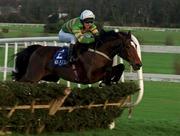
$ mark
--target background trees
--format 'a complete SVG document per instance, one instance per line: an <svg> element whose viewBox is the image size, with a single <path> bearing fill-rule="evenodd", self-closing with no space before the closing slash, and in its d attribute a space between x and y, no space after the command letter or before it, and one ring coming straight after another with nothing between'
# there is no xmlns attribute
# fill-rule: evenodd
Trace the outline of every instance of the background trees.
<svg viewBox="0 0 180 136"><path fill-rule="evenodd" d="M174 27L180 27L180 9L179 11L180 4L180 0L110 0L77 0L79 1L73 0L16 0L0 0L0 22L13 22L14 19L16 22L19 17L19 22L38 23L46 23L48 14L57 13L68 13L68 18L72 18L78 16L82 10L87 9L94 11L97 21L100 22L112 25L119 25L142 26L151 26ZM14 17L8 17L12 13L16 15L18 14L18 18Z"/></svg>

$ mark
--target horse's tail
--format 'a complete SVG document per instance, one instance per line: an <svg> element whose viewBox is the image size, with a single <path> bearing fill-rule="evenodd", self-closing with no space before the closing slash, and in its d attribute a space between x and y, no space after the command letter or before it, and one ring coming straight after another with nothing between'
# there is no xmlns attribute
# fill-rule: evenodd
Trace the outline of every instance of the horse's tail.
<svg viewBox="0 0 180 136"><path fill-rule="evenodd" d="M25 73L26 73L27 67L29 63L29 60L33 52L39 48L40 47L42 46L40 45L33 45L29 46L15 55L16 57L15 66L15 70L12 71L12 78L16 81L20 80Z"/></svg>

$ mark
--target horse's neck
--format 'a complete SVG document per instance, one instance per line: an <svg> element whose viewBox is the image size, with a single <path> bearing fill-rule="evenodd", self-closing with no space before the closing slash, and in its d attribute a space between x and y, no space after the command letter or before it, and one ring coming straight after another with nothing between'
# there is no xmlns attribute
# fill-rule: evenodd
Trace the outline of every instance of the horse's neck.
<svg viewBox="0 0 180 136"><path fill-rule="evenodd" d="M116 45L120 45L121 41L122 40L118 39L113 41L108 41L104 43L102 43L102 45L96 50L103 52L104 53L111 58L112 58L117 54L117 50L115 49L119 46Z"/></svg>

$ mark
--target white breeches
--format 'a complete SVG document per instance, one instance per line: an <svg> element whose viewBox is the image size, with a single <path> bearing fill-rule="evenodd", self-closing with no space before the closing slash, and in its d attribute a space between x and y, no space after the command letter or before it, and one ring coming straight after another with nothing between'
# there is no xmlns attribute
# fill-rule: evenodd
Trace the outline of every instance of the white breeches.
<svg viewBox="0 0 180 136"><path fill-rule="evenodd" d="M72 34L71 33L67 33L62 30L60 30L59 33L58 37L59 35L59 41L62 42L68 43L75 44L77 41L76 37Z"/></svg>

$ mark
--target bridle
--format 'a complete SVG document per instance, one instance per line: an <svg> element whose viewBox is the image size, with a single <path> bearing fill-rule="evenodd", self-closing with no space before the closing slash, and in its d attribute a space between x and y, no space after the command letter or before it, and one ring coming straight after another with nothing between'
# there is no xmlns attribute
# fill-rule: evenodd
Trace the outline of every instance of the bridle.
<svg viewBox="0 0 180 136"><path fill-rule="evenodd" d="M102 56L107 59L107 60L112 61L111 57L110 57L104 53L100 51L96 50L96 49L98 45L99 44L103 44L103 41L102 40L98 40L95 45L94 49L89 48L88 50L89 52L93 52L94 53ZM134 47L136 49L137 49L137 45L131 37L130 43L132 43L130 45ZM122 47L120 46L118 50L119 50L120 53L118 54L123 54L123 50L125 49L122 49L126 47Z"/></svg>

